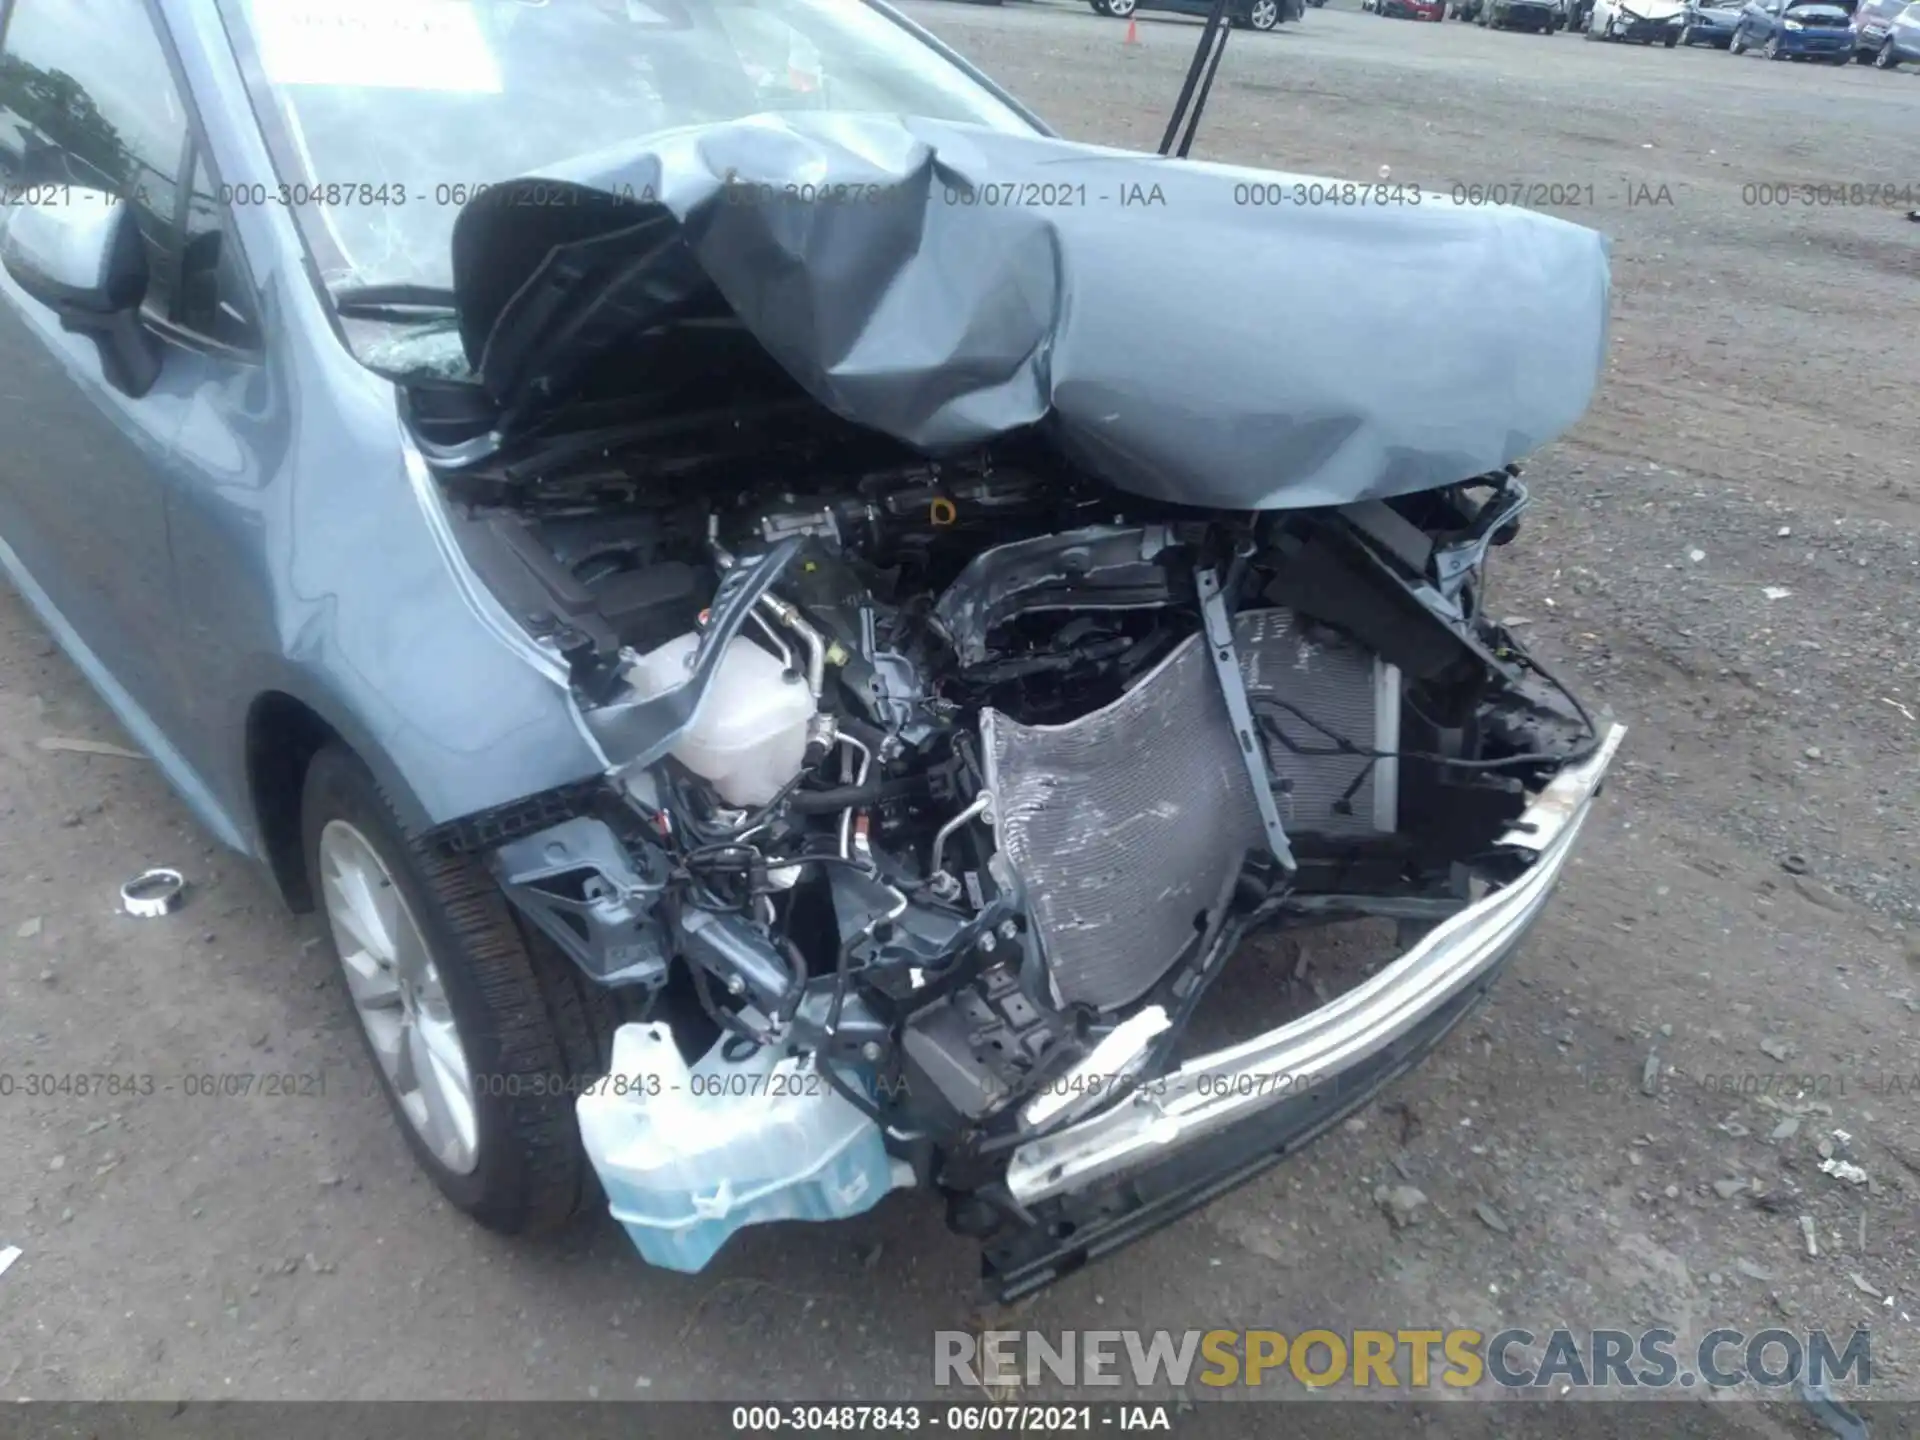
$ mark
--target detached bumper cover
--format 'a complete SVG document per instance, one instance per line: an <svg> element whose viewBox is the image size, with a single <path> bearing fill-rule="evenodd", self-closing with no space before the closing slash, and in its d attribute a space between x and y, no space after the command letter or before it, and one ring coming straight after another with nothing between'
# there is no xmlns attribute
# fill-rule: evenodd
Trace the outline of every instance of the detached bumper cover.
<svg viewBox="0 0 1920 1440"><path fill-rule="evenodd" d="M1277 1105L1341 1082L1436 1017L1511 951L1544 909L1625 734L1625 727L1615 724L1589 758L1562 771L1544 788L1501 842L1536 857L1522 876L1446 920L1386 970L1312 1013L1239 1045L1199 1057L1131 1099L1015 1150L1005 1181L1013 1198L1027 1207L1083 1189L1108 1177L1146 1167Z"/></svg>

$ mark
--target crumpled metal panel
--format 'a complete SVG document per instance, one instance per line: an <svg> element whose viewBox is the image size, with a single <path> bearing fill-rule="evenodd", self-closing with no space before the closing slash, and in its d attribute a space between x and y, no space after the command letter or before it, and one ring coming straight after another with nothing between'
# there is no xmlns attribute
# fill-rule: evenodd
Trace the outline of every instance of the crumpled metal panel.
<svg viewBox="0 0 1920 1440"><path fill-rule="evenodd" d="M452 257L463 344L511 430L567 399L584 368L688 310L730 311L807 393L836 414L937 454L1038 425L1080 466L1126 492L1189 504L1245 509L1323 506L1427 490L1497 469L1566 431L1586 410L1603 364L1609 296L1608 241L1595 231L1521 208L1456 204L1428 189L1352 183L1141 154L924 118L815 113L760 116L666 133L547 172L537 205L501 184L467 206L454 228Z"/></svg>
<svg viewBox="0 0 1920 1440"><path fill-rule="evenodd" d="M1261 822L1215 676L1196 634L1121 699L1068 725L1027 726L989 708L980 716L998 848L1020 878L1059 1002L1114 1009L1139 997L1193 944L1234 880L1249 849L1264 843Z"/></svg>
<svg viewBox="0 0 1920 1440"><path fill-rule="evenodd" d="M1027 726L988 708L980 717L998 849L1019 876L1059 1000L1110 1010L1134 1001L1166 973L1221 903L1249 851L1265 846L1261 822L1216 676L1197 634L1118 700L1065 726ZM1235 647L1251 701L1276 694L1360 747L1376 749L1378 680L1374 657L1357 646L1309 637L1285 609L1264 609L1235 616ZM1375 830L1372 769L1363 757L1292 755L1270 744L1272 772L1284 784L1280 811L1290 833L1361 834ZM1285 716L1278 723L1305 749L1328 749L1328 737ZM1352 815L1334 808L1350 788Z"/></svg>

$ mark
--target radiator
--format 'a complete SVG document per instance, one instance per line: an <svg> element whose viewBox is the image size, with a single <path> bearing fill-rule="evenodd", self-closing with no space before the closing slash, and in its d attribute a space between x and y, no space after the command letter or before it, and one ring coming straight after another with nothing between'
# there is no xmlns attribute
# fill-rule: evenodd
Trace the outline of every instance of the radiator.
<svg viewBox="0 0 1920 1440"><path fill-rule="evenodd" d="M1245 763L1236 745L1216 676L1196 634L1115 702L1065 725L1029 727L988 708L980 723L998 849L1019 879L1057 1000L1112 1011L1141 997L1193 945L1227 900L1247 852L1265 842ZM1333 740L1297 716L1260 708L1261 698L1275 695L1361 748L1390 752L1398 744L1399 676L1369 652L1341 641L1308 637L1288 611L1263 609L1235 617L1236 650L1255 715L1266 717L1303 750L1332 749ZM1358 836L1394 829L1397 773L1392 762L1345 755L1303 757L1269 741L1269 761L1281 817L1290 835Z"/></svg>

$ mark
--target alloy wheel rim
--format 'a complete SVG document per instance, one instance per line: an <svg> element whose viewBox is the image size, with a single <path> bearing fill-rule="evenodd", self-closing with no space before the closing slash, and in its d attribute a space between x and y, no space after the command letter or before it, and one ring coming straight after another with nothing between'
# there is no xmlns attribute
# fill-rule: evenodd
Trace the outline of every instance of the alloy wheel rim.
<svg viewBox="0 0 1920 1440"><path fill-rule="evenodd" d="M425 1146L445 1168L461 1176L473 1172L478 1160L477 1108L467 1055L426 939L385 864L361 832L338 818L324 826L318 844L322 904L358 1018L401 1109Z"/></svg>
<svg viewBox="0 0 1920 1440"><path fill-rule="evenodd" d="M1278 8L1276 0L1257 0L1252 8L1251 17L1255 28L1264 29L1271 28L1276 21Z"/></svg>

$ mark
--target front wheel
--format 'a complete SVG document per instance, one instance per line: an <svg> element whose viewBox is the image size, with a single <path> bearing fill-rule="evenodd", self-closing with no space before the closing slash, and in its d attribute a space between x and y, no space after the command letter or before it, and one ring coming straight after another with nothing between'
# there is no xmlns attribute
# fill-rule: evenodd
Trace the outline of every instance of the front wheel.
<svg viewBox="0 0 1920 1440"><path fill-rule="evenodd" d="M1872 62L1875 68L1886 70L1892 70L1897 68L1899 64L1899 58L1894 48L1891 38L1883 42Z"/></svg>
<svg viewBox="0 0 1920 1440"><path fill-rule="evenodd" d="M599 1188L578 1136L572 1097L579 1084L604 1075L622 1006L541 937L528 937L485 868L470 857L443 854L409 838L369 770L353 753L337 745L321 749L309 767L303 790L302 834L305 863L367 1048L393 1113L418 1163L453 1205L490 1229L511 1235L553 1228L598 1202Z"/></svg>
<svg viewBox="0 0 1920 1440"><path fill-rule="evenodd" d="M1254 30L1264 32L1273 30L1281 23L1280 0L1254 0L1248 11L1248 22Z"/></svg>
<svg viewBox="0 0 1920 1440"><path fill-rule="evenodd" d="M1105 12L1109 17L1119 19L1128 19L1133 17L1136 9L1136 0L1105 0L1106 8Z"/></svg>
<svg viewBox="0 0 1920 1440"><path fill-rule="evenodd" d="M1728 48L1730 54L1736 56L1742 55L1747 51L1748 46L1742 31L1736 30L1730 40Z"/></svg>
<svg viewBox="0 0 1920 1440"><path fill-rule="evenodd" d="M1781 46L1779 37L1775 35L1769 37L1763 48L1763 53L1768 60L1775 61L1782 61L1787 58Z"/></svg>
<svg viewBox="0 0 1920 1440"><path fill-rule="evenodd" d="M1676 35L1670 33L1665 38L1664 42L1665 48L1675 48L1678 38Z"/></svg>

